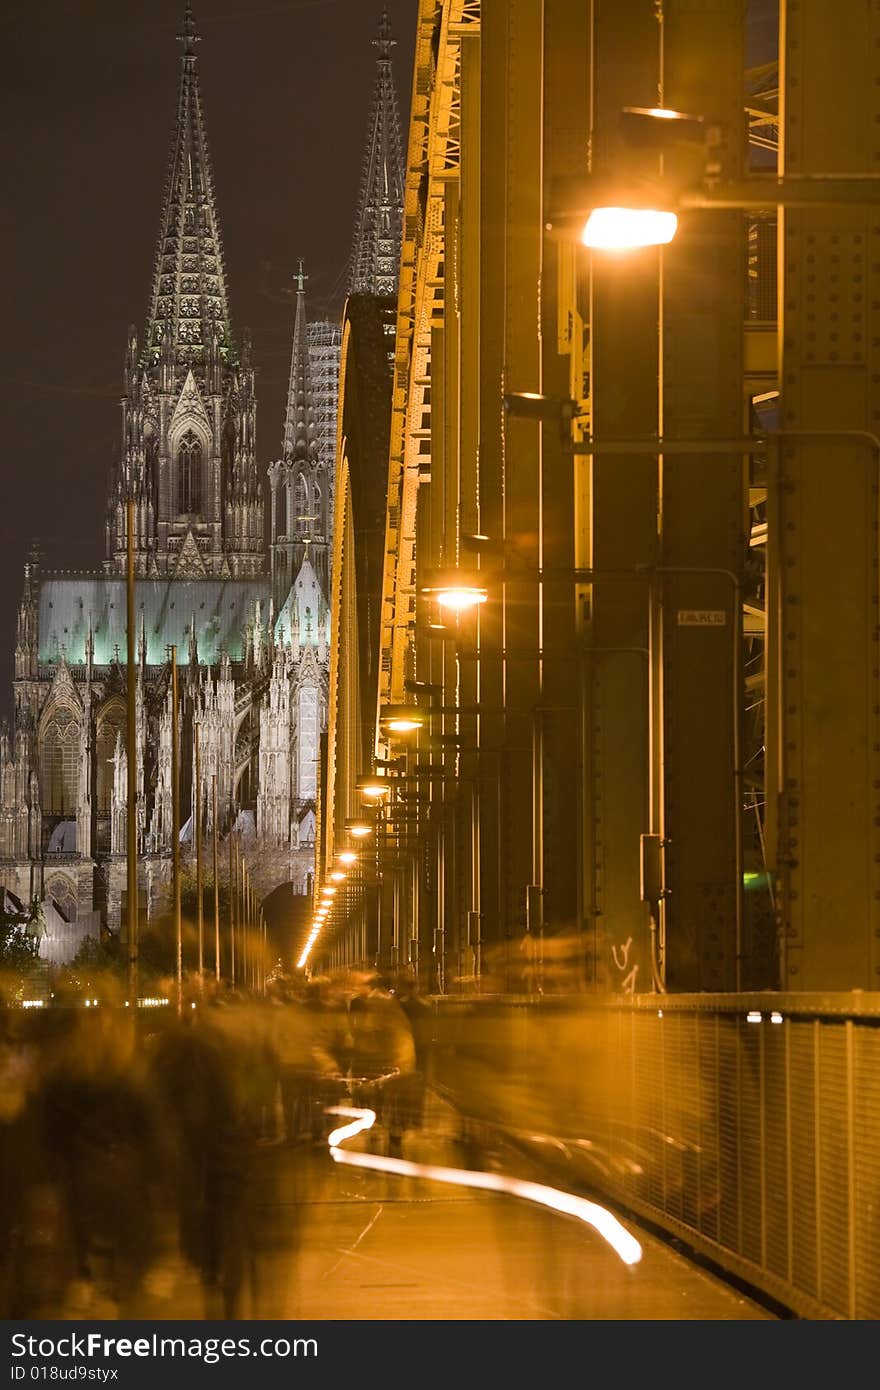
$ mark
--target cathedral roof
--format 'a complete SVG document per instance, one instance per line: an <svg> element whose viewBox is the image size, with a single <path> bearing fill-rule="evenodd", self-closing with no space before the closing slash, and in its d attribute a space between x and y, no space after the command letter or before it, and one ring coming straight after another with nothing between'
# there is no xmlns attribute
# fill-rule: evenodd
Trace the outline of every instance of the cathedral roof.
<svg viewBox="0 0 880 1390"><path fill-rule="evenodd" d="M189 5L179 39L183 45L177 115L166 180L145 343L146 363L157 364L164 344L176 364L202 363L215 346L222 361L230 362L234 356L218 215L216 207L212 171L204 125L195 46L199 39Z"/></svg>
<svg viewBox="0 0 880 1390"><path fill-rule="evenodd" d="M138 579L136 585L135 601L138 635L145 630L148 665L163 665L167 659L167 647L175 644L179 664L188 660L192 622L195 617L199 661L213 665L225 651L233 662L244 659L246 629L254 620L257 603L262 613L268 613L271 596L270 579L213 579L202 580L172 579ZM95 665L107 665L126 656L126 584L123 578L85 575L43 578L39 584L38 627L38 657L42 663L55 663L62 654L69 663L78 664L86 661L86 644L91 620Z"/></svg>
<svg viewBox="0 0 880 1390"><path fill-rule="evenodd" d="M364 157L356 223L349 273L349 293L379 296L396 296L398 282L404 191L404 167L399 117L391 63L391 50L396 42L391 36L387 11L383 11L374 45L378 51L376 78Z"/></svg>
<svg viewBox="0 0 880 1390"><path fill-rule="evenodd" d="M312 387L305 301L305 277L301 260L297 276L296 309L288 395L285 419L283 449L285 462L315 464L318 460L315 407Z"/></svg>

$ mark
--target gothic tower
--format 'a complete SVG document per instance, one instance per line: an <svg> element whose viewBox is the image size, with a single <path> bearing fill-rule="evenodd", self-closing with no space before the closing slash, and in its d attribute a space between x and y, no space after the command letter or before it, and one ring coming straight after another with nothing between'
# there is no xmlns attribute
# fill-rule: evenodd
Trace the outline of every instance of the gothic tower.
<svg viewBox="0 0 880 1390"><path fill-rule="evenodd" d="M145 339L140 349L134 328L130 328L125 361L121 448L108 502L106 572L125 573L125 503L136 500L136 565L140 575L253 577L263 573L263 498L256 462L254 377L247 334L238 348L232 336L218 215L202 109L195 48L199 38L189 6L179 40L183 45L177 115L168 168Z"/></svg>
<svg viewBox="0 0 880 1390"><path fill-rule="evenodd" d="M397 293L401 240L404 190L404 168L399 117L392 71L391 50L396 42L391 36L387 11L383 11L374 45L378 49L377 69L364 158L349 273L349 294L363 294L381 297L395 297Z"/></svg>
<svg viewBox="0 0 880 1390"><path fill-rule="evenodd" d="M296 280L296 309L288 395L284 426L282 458L270 465L268 473L271 490L271 517L270 521L273 594L277 610L283 605L306 559L310 563L325 596L329 590L329 564L331 483L334 459L319 447L319 422L312 376L305 297L305 277L301 260Z"/></svg>

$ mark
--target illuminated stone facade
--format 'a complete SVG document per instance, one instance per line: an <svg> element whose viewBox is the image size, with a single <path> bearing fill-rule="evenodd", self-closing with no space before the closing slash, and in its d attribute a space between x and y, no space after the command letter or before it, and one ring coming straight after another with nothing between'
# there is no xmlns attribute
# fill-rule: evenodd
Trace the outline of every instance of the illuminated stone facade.
<svg viewBox="0 0 880 1390"><path fill-rule="evenodd" d="M319 741L326 717L331 456L325 417L332 412L332 363L322 376L313 411L303 283L301 274L282 464L271 466L284 475L286 506L282 523L274 507L270 548L266 547L263 484L256 456L254 378L247 335L236 341L230 322L220 233L196 67L197 33L186 12L176 126L164 198L146 330L142 343L130 328L125 357L121 447L113 469L106 521L106 559L91 572L50 573L34 555L26 567L16 643L14 729L0 738L0 882L24 901L51 899L69 923L120 931L126 878L126 571L128 503L133 502L137 660L137 787L140 888L150 916L167 904L173 834L171 648L178 664L181 838L184 863L192 854L196 802L201 799L203 834L212 836L215 783L219 834L240 833L252 880L263 895L282 882L306 894L313 870ZM195 772L195 729L199 729L199 782Z"/></svg>

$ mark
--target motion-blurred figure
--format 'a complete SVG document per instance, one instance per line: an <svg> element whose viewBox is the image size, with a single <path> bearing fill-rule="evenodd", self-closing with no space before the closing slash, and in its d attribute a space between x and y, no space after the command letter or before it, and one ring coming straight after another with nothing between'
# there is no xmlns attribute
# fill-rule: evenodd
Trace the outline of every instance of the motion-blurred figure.
<svg viewBox="0 0 880 1390"><path fill-rule="evenodd" d="M342 1060L340 1056L340 1042L334 1035L320 984L316 982L297 986L289 981L279 981L273 990L272 1031L277 1059L286 1143L291 1145L322 1140L325 1134L323 1112L325 1105L338 1098L341 1088Z"/></svg>
<svg viewBox="0 0 880 1390"><path fill-rule="evenodd" d="M401 1155L403 1133L417 1122L413 1114L413 1096L420 1083L416 1070L416 1053L412 1027L403 1008L382 977L376 975L365 979L352 998L349 1009L352 1036L351 1075L352 1094L355 1105L373 1109L387 1134L389 1154L397 1156Z"/></svg>
<svg viewBox="0 0 880 1390"><path fill-rule="evenodd" d="M240 1318L247 1288L256 1289L257 1238L253 1170L255 1145L259 1135L258 1113L246 1075L253 1047L244 1006L219 999L198 1011L187 1008L157 1039L152 1058L153 1081L174 1141L175 1194L180 1252L201 1276L207 1317Z"/></svg>
<svg viewBox="0 0 880 1390"><path fill-rule="evenodd" d="M134 1029L105 989L103 1006L69 1012L63 1046L57 1041L36 1094L39 1130L47 1172L58 1187L72 1243L76 1283L68 1294L75 1307L83 1306L105 1316L131 1316L157 1252L156 1183L166 1157L157 1114L142 1070L134 1056Z"/></svg>

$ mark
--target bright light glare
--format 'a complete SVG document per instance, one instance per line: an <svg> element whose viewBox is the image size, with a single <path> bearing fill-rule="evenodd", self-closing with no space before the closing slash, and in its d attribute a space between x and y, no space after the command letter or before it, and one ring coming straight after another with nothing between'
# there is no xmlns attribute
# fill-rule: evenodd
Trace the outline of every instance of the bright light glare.
<svg viewBox="0 0 880 1390"><path fill-rule="evenodd" d="M371 798L379 798L385 795L390 791L390 787L379 782L364 784L360 789L363 796Z"/></svg>
<svg viewBox="0 0 880 1390"><path fill-rule="evenodd" d="M343 850L337 856L339 861L344 864L353 864L357 862L357 856L355 852L350 850Z"/></svg>
<svg viewBox="0 0 880 1390"><path fill-rule="evenodd" d="M459 612L468 610L487 602L488 596L487 590L473 586L461 586L438 590L433 596L440 607L445 608Z"/></svg>
<svg viewBox="0 0 880 1390"><path fill-rule="evenodd" d="M314 944L320 931L320 923L313 925L300 957L297 962L297 968L301 969L305 966Z"/></svg>
<svg viewBox="0 0 880 1390"><path fill-rule="evenodd" d="M776 1024L781 1024L783 1021L783 1015L777 1011L772 1011L770 1017L771 1023Z"/></svg>
<svg viewBox="0 0 880 1390"><path fill-rule="evenodd" d="M344 880L346 876L344 872L340 870L335 870L330 875L331 881L340 882Z"/></svg>
<svg viewBox="0 0 880 1390"><path fill-rule="evenodd" d="M371 833L371 826L363 823L359 823L348 827L348 832L356 838L363 838Z"/></svg>
<svg viewBox="0 0 880 1390"><path fill-rule="evenodd" d="M762 1015L760 1011L753 1010L747 1013L747 1021L751 1023L756 1022L762 1022Z"/></svg>
<svg viewBox="0 0 880 1390"><path fill-rule="evenodd" d="M373 1126L376 1118L374 1110L332 1106L329 1113L351 1118L352 1122L333 1131L328 1137L329 1151L335 1162L410 1177L416 1177L448 1184L505 1193L576 1218L594 1228L606 1241L625 1264L632 1265L642 1260L642 1247L610 1211L596 1203L559 1189L493 1172L457 1169L386 1157L370 1153L345 1151L339 1145Z"/></svg>
<svg viewBox="0 0 880 1390"><path fill-rule="evenodd" d="M649 108L647 114L656 118L675 120L680 119L680 113L674 110L665 108Z"/></svg>
<svg viewBox="0 0 880 1390"><path fill-rule="evenodd" d="M332 1131L328 1137L328 1145L331 1151L349 1138L354 1138L358 1134L372 1128L376 1118L376 1113L368 1109L358 1109L341 1106L336 1106L328 1108L328 1113L351 1117L353 1123L338 1128Z"/></svg>
<svg viewBox="0 0 880 1390"><path fill-rule="evenodd" d="M401 716L387 720L387 729L396 732L411 732L421 728L423 721L420 719L415 719ZM351 833L357 833L355 830Z"/></svg>
<svg viewBox="0 0 880 1390"><path fill-rule="evenodd" d="M621 251L668 243L673 239L677 228L677 216L673 212L650 209L618 207L595 208L590 214L582 234L583 245L597 249Z"/></svg>

